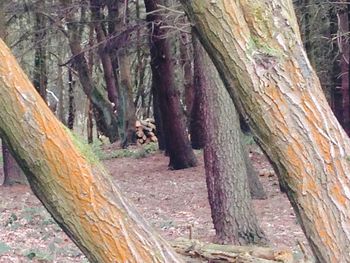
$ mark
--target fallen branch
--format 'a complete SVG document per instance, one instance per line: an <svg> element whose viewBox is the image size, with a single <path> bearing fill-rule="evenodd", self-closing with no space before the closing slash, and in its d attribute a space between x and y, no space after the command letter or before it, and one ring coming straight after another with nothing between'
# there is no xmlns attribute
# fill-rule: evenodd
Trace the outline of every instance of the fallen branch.
<svg viewBox="0 0 350 263"><path fill-rule="evenodd" d="M222 245L210 243L209 244L201 242L197 240L190 240L181 238L172 242L173 247L177 253L194 258L197 258L211 262L222 262L245 263L292 263L301 262L294 260L292 251L286 250L274 249L265 247L249 246Z"/></svg>

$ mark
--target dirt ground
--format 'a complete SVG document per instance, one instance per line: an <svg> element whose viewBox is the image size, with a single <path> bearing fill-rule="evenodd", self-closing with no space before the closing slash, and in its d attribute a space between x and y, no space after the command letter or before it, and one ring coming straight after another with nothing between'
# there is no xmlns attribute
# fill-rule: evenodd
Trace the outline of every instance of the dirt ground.
<svg viewBox="0 0 350 263"><path fill-rule="evenodd" d="M120 158L103 161L111 174L124 193L136 206L149 223L156 229L168 240L189 236L189 226L192 226L194 238L204 241L213 241L215 233L211 221L210 210L207 198L202 152L197 152L197 156L200 162L198 167L177 171L172 171L167 168L168 158L158 153L139 159L131 158ZM14 186L12 187L0 187L0 263L23 262L88 262L81 253L54 222L38 200L31 192L29 187L23 186ZM297 222L295 215L285 195L280 192L276 176L265 172L273 170L259 151L255 151L250 155L254 165L260 173L266 176L259 176L268 194L268 200L254 200L253 204L259 221L273 247L284 248L298 250L298 241L306 245L306 241L301 229Z"/></svg>

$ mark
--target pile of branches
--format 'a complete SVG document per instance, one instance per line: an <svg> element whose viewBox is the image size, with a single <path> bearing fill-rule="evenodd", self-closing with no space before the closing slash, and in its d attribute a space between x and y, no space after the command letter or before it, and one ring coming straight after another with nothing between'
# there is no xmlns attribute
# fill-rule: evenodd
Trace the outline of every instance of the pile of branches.
<svg viewBox="0 0 350 263"><path fill-rule="evenodd" d="M150 118L143 120L137 120L135 124L135 131L138 145L146 144L150 142L157 142L158 140L156 136L156 128L154 119Z"/></svg>

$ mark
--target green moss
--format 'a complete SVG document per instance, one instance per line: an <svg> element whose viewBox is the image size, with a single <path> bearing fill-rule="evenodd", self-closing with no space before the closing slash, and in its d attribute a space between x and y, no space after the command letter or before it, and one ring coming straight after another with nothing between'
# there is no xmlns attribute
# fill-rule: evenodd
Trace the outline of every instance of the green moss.
<svg viewBox="0 0 350 263"><path fill-rule="evenodd" d="M76 134L72 131L66 127L64 127L66 131L69 135L72 141L81 154L92 164L98 164L99 162L99 158L95 155L91 146L85 142L84 141L80 136Z"/></svg>
<svg viewBox="0 0 350 263"><path fill-rule="evenodd" d="M267 42L263 42L257 37L253 36L249 39L248 46L248 51L251 55L257 52L263 54L279 58L281 55L280 51L269 46Z"/></svg>

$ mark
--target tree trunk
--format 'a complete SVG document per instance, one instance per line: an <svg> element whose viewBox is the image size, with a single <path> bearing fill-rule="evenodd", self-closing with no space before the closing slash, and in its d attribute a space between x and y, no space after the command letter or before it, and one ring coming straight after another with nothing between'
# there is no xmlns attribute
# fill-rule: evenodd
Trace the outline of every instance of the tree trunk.
<svg viewBox="0 0 350 263"><path fill-rule="evenodd" d="M154 83L152 85L157 90L159 106L161 111L161 115L166 144L166 150L169 155L170 159L169 167L176 169L181 169L196 166L197 162L189 141L185 122L180 103L179 93L175 85L174 72L174 68L169 38L164 38L167 32L166 29L162 29L160 25L163 17L159 12L153 12L158 10L157 1L153 0L145 0L146 11L151 14L147 15L151 36L151 65Z"/></svg>
<svg viewBox="0 0 350 263"><path fill-rule="evenodd" d="M179 46L180 54L180 64L182 68L183 73L184 89L185 97L184 99L186 107L186 113L188 120L188 124L191 117L194 95L193 76L194 78L192 63L192 57L191 38L189 34L181 31L180 36L180 48ZM189 22L185 18L181 20L184 24Z"/></svg>
<svg viewBox="0 0 350 263"><path fill-rule="evenodd" d="M72 130L73 130L75 117L75 109L74 90L75 82L73 79L72 69L70 68L68 68L68 88L69 86L68 93L68 114L67 127Z"/></svg>
<svg viewBox="0 0 350 263"><path fill-rule="evenodd" d="M24 184L26 183L26 179L23 172L22 171L16 161L12 156L8 149L8 148L6 144L3 139L2 142L2 146L3 166L3 170L4 178L3 185L5 186L9 186L17 183ZM0 1L0 40L1 38L5 41L7 34L6 21L6 17L4 11L3 13L5 2L6 1Z"/></svg>
<svg viewBox="0 0 350 263"><path fill-rule="evenodd" d="M73 56L72 62L79 75L79 79L83 88L84 93L91 98L91 101L94 107L95 119L97 125L100 132L107 136L111 142L115 142L118 138L118 129L116 116L113 107L109 101L104 97L103 92L98 89L89 75L89 68L81 46L81 42L78 24L74 19L74 12L76 11L73 7L70 1L65 1L61 0L61 5L65 8L67 21L69 45Z"/></svg>
<svg viewBox="0 0 350 263"><path fill-rule="evenodd" d="M350 215L350 195L348 190L350 186L350 140L334 116L322 92L318 78L310 65L303 47L291 0L246 1L248 0L229 1L225 0L209 1L194 0L190 1L181 0L205 47L212 58L230 94L244 118L248 122L257 141L273 162L281 181L286 187L288 196L296 212L318 262L350 262L350 233L349 229Z"/></svg>
<svg viewBox="0 0 350 263"><path fill-rule="evenodd" d="M3 186L10 186L16 184L26 184L27 182L25 177L24 174L14 158L11 154L5 142L3 140L2 143L2 147L3 165L4 177Z"/></svg>
<svg viewBox="0 0 350 263"><path fill-rule="evenodd" d="M56 221L85 254L90 262L182 262L179 256L175 254L166 242L151 230L144 220L140 217L134 208L121 194L118 188L112 183L111 178L92 153L60 124L44 102L39 96L4 43L0 39L0 115L0 135L5 141L26 174L33 191L52 215Z"/></svg>
<svg viewBox="0 0 350 263"><path fill-rule="evenodd" d="M47 94L46 89L47 91L47 83L46 56L45 38L46 32L46 19L45 15L40 12L44 9L44 1L38 1L37 5L35 8L41 11L35 13L35 29L34 27L35 32L34 41L35 45L34 64L33 84L43 99L46 101Z"/></svg>
<svg viewBox="0 0 350 263"><path fill-rule="evenodd" d="M120 92L122 93L122 97L123 105L121 105L123 109L122 112L123 116L121 126L122 124L122 130L123 135L121 137L121 144L123 148L127 147L129 144L133 144L136 142L135 131L136 114L135 107L133 99L133 88L131 79L130 68L131 70L127 49L125 48L118 51L119 70L120 80Z"/></svg>
<svg viewBox="0 0 350 263"><path fill-rule="evenodd" d="M253 166L251 161L249 157L249 153L248 153L247 149L243 149L243 152L242 152L246 169L247 173L248 182L250 194L252 198L252 199L259 200L267 199L267 196L263 186L259 179L259 176L257 172ZM241 131L241 136L244 136L242 132Z"/></svg>
<svg viewBox="0 0 350 263"><path fill-rule="evenodd" d="M341 83L342 99L341 103L342 107L342 119L341 123L345 131L350 135L350 110L349 75L349 38L347 35L349 31L348 9L348 5L344 4L338 14L339 23L338 27L339 33L339 38L340 38L337 42L339 43L340 57Z"/></svg>
<svg viewBox="0 0 350 263"><path fill-rule="evenodd" d="M156 127L156 135L158 139L158 144L159 150L164 151L166 151L166 143L165 132L163 123L162 118L162 114L160 106L160 100L159 93L157 85L157 80L156 76L152 74L152 86L151 91L153 96L152 97L153 113L155 121Z"/></svg>
<svg viewBox="0 0 350 263"><path fill-rule="evenodd" d="M203 66L206 70L202 73L202 80L200 88L203 92L205 105L204 112L206 129L203 131L206 135L206 141L204 149L204 158L209 201L211 209L211 213L217 238L220 243L230 243L244 245L244 244L265 242L266 240L262 231L258 225L255 213L251 205L251 197L249 191L246 166L244 157L245 155L241 140L241 134L238 116L232 101L221 80L215 68L203 49L196 54L202 62Z"/></svg>
<svg viewBox="0 0 350 263"><path fill-rule="evenodd" d="M87 139L89 144L93 143L93 111L92 104L90 100L88 100L88 106L87 123Z"/></svg>
<svg viewBox="0 0 350 263"><path fill-rule="evenodd" d="M205 64L203 53L204 51L198 39L195 34L192 35L193 49L193 63L194 67L193 86L193 92L194 90L189 129L191 137L191 144L193 149L200 149L204 148L205 142L205 129L207 129L205 124L204 107L204 96L201 86L206 85L207 76L205 76L206 69L205 68Z"/></svg>
<svg viewBox="0 0 350 263"><path fill-rule="evenodd" d="M120 89L122 105L120 107L122 111L121 116L119 123L122 128L121 135L121 146L125 149L128 145L136 143L135 129L136 115L136 109L134 104L133 93L133 88L131 72L132 69L130 61L130 58L127 47L122 47L117 51L118 57ZM124 12L120 12L119 16L117 20L118 25L119 29L120 30L116 30L120 32L126 31L128 27L129 12L128 7L129 1L121 1L125 3L123 8Z"/></svg>
<svg viewBox="0 0 350 263"><path fill-rule="evenodd" d="M102 25L103 20L101 15L101 11L102 3L100 0L90 0L92 19L94 22L95 31L96 33L97 43L99 43L98 48L99 55L101 60L103 69L106 86L107 91L109 100L114 104L113 107L115 113L117 116L118 102L119 98L118 97L118 91L116 79L113 69L112 60L109 53L105 49L106 38L105 31Z"/></svg>
<svg viewBox="0 0 350 263"><path fill-rule="evenodd" d="M58 61L57 70L57 75L58 73L57 80L57 85L59 92L59 98L58 113L58 117L61 122L65 125L67 125L66 120L66 114L64 105L65 95L65 87L63 83L63 71L62 66L59 66L63 63L62 62L61 60Z"/></svg>

